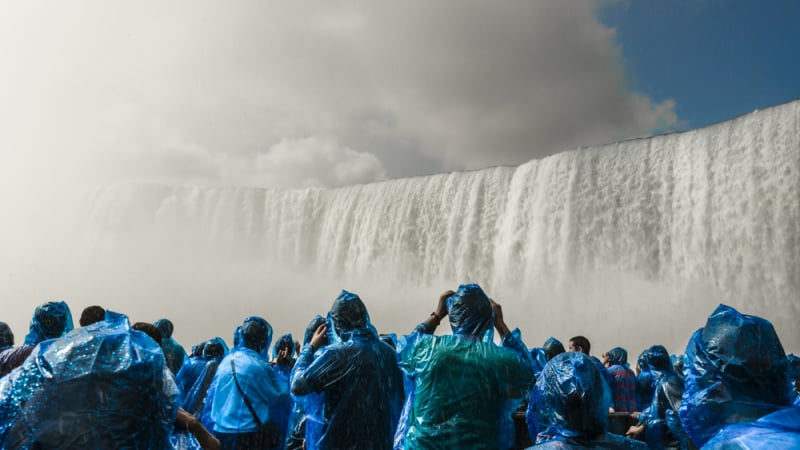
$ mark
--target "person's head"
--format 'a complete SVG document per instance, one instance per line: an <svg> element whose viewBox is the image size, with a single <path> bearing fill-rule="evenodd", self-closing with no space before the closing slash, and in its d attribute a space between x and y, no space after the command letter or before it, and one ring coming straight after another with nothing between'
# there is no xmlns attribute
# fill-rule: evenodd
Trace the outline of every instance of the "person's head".
<svg viewBox="0 0 800 450"><path fill-rule="evenodd" d="M206 360L220 360L225 355L226 351L226 346L222 339L215 337L206 342L203 348L202 357Z"/></svg>
<svg viewBox="0 0 800 450"><path fill-rule="evenodd" d="M722 427L731 423L752 421L791 404L787 378L787 359L781 343L771 323L763 318L742 314L727 305L720 305L709 317L704 327L695 332L686 348L684 371L686 388L679 412L682 421L693 441L701 447Z"/></svg>
<svg viewBox="0 0 800 450"><path fill-rule="evenodd" d="M29 332L25 340L26 345L36 345L40 342L45 340L57 338L61 336L72 329L72 318L69 308L65 302L48 302L38 306L35 310L30 326Z"/></svg>
<svg viewBox="0 0 800 450"><path fill-rule="evenodd" d="M164 318L156 321L154 324L161 334L163 339L168 339L172 336L174 329L174 324L168 319Z"/></svg>
<svg viewBox="0 0 800 450"><path fill-rule="evenodd" d="M277 358L280 352L284 350L288 351L287 357L291 358L293 356L295 347L293 338L291 334L285 334L278 339L273 348L273 358Z"/></svg>
<svg viewBox="0 0 800 450"><path fill-rule="evenodd" d="M567 436L592 438L605 432L608 428L608 411L612 403L609 391L604 386L603 376L594 361L588 356L579 352L571 352L557 355L545 366L537 382L538 396L537 412L558 428L560 434Z"/></svg>
<svg viewBox="0 0 800 450"><path fill-rule="evenodd" d="M320 315L316 315L310 322L307 327L304 334L303 343L304 345L310 343L311 340L316 330L321 326L326 324L326 319Z"/></svg>
<svg viewBox="0 0 800 450"><path fill-rule="evenodd" d="M8 324L4 322L0 322L0 348L4 347L13 346L14 344L14 335L11 329Z"/></svg>
<svg viewBox="0 0 800 450"><path fill-rule="evenodd" d="M591 346L589 341L586 337L582 336L574 336L569 341L569 351L574 352L580 352L590 356Z"/></svg>
<svg viewBox="0 0 800 450"><path fill-rule="evenodd" d="M202 357L203 355L204 348L206 344L207 341L205 341L200 343L193 346L192 345L190 357Z"/></svg>
<svg viewBox="0 0 800 450"><path fill-rule="evenodd" d="M161 347L162 345L162 335L158 328L154 325L150 323L144 322L136 322L130 327L134 330L140 331L150 337L154 341Z"/></svg>
<svg viewBox="0 0 800 450"><path fill-rule="evenodd" d="M241 329L241 340L240 344L245 347L260 353L269 347L272 337L272 326L264 319L257 316L250 316L244 320Z"/></svg>
<svg viewBox="0 0 800 450"><path fill-rule="evenodd" d="M344 340L347 340L347 334L353 331L367 328L369 322L369 318L366 307L358 295L343 290L335 300L329 313L329 317L335 333Z"/></svg>
<svg viewBox="0 0 800 450"><path fill-rule="evenodd" d="M626 366L627 362L627 358L628 352L623 348L619 347L615 347L607 352L608 358L608 366L616 366L614 365Z"/></svg>
<svg viewBox="0 0 800 450"><path fill-rule="evenodd" d="M550 337L544 342L543 347L547 361L560 354L565 352L565 350L562 343L553 337Z"/></svg>
<svg viewBox="0 0 800 450"><path fill-rule="evenodd" d="M82 312L79 322L80 326L83 327L105 320L105 309L98 305L94 305L85 308Z"/></svg>
<svg viewBox="0 0 800 450"><path fill-rule="evenodd" d="M657 375L663 373L670 373L674 371L669 353L663 345L654 345L645 350L645 361L650 371Z"/></svg>
<svg viewBox="0 0 800 450"><path fill-rule="evenodd" d="M491 303L486 295L478 284L465 284L459 286L457 291L446 299L449 320L453 334L459 336L480 339L484 338L487 333L491 332L494 322L494 315Z"/></svg>

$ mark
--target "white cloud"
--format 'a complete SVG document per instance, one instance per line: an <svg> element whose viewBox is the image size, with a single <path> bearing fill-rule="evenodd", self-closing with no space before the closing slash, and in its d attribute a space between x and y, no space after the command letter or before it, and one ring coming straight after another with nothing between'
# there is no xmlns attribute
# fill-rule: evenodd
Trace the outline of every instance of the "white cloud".
<svg viewBox="0 0 800 450"><path fill-rule="evenodd" d="M0 93L4 99L0 112L5 148L18 149L14 155L39 155L25 162L36 173L56 172L71 179L156 179L183 184L226 184L239 179L269 183L270 178L237 174L236 165L252 162L263 150L321 135L354 152L373 154L381 163L356 158L364 167L338 166L327 173L347 173L324 181L368 180L383 166L389 178L500 164L516 164L567 149L646 134L669 127L678 121L672 101L655 104L643 95L627 91L614 33L595 18L596 1L503 1L391 2L344 1L333 5L314 2L238 2L234 4L206 1L170 3L149 1L112 5L102 1L62 2L4 2L0 7ZM318 172L292 178L306 184L319 177ZM57 170L36 170L59 159Z"/></svg>
<svg viewBox="0 0 800 450"><path fill-rule="evenodd" d="M283 140L256 158L258 184L273 187L334 187L371 182L385 179L386 173L379 159L372 154L360 152L341 146L329 139L312 137L308 138Z"/></svg>

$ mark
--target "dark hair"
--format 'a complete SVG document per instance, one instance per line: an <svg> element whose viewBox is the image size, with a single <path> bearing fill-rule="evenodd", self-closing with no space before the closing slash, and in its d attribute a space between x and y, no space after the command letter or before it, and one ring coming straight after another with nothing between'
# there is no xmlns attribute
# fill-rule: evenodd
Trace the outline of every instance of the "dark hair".
<svg viewBox="0 0 800 450"><path fill-rule="evenodd" d="M160 348L162 344L162 336L158 328L154 325L150 323L144 322L137 322L132 325L131 328L144 333L154 340L158 344Z"/></svg>
<svg viewBox="0 0 800 450"><path fill-rule="evenodd" d="M241 331L242 344L246 347L256 351L256 352L260 352L268 346L271 339L272 330L270 325L262 318L255 316L249 316L243 323Z"/></svg>
<svg viewBox="0 0 800 450"><path fill-rule="evenodd" d="M573 347L576 351L580 351L588 355L590 354L591 345L589 341L586 337L582 336L575 336L569 340Z"/></svg>
<svg viewBox="0 0 800 450"><path fill-rule="evenodd" d="M6 346L10 346L14 345L14 335L10 327L4 322L0 322L0 347Z"/></svg>
<svg viewBox="0 0 800 450"><path fill-rule="evenodd" d="M94 305L85 308L82 312L79 322L80 326L83 327L105 320L105 309L98 305Z"/></svg>

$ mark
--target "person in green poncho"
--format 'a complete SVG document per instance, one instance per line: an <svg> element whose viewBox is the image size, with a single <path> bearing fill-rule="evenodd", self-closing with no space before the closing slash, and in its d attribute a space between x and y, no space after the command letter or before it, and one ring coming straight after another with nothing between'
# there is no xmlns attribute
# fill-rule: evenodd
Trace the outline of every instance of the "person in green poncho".
<svg viewBox="0 0 800 450"><path fill-rule="evenodd" d="M395 448L414 449L507 449L513 444L513 423L511 416L533 381L534 373L532 359L517 330L512 333L504 322L501 306L488 298L478 284L460 285L457 292L447 291L440 297L436 310L409 335L403 337L398 344L400 365L410 382L412 392L407 392L407 404L395 442ZM448 316L453 335L436 336L432 333L444 316ZM493 326L500 335L502 346L493 344Z"/></svg>

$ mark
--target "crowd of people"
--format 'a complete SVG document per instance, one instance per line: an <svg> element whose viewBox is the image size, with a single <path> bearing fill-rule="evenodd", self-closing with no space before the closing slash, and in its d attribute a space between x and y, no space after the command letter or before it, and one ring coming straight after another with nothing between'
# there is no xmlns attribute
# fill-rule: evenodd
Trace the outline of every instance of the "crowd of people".
<svg viewBox="0 0 800 450"><path fill-rule="evenodd" d="M265 318L250 315L234 332L231 348L218 336L193 346L189 353L172 337L174 328L169 319L131 324L127 316L94 305L84 310L75 329L68 304L51 301L36 307L24 342L16 347L12 329L0 321L0 449L73 449L96 448L167 449L509 449L515 446L515 417L524 414L533 448L709 449L800 448L800 358L786 354L770 322L721 304L689 341L685 353L674 357L660 344L645 349L631 370L626 349L615 347L595 358L587 337L571 337L567 347L552 337L540 347L527 348L518 329L509 329L501 307L476 284L467 284L441 294L432 313L406 335L380 334L370 321L366 305L358 295L343 290L325 316L313 316L300 343L287 333L273 342L273 328ZM625 431L610 432L610 417L622 414L633 422ZM448 334L434 334L446 317L452 332Z"/></svg>

